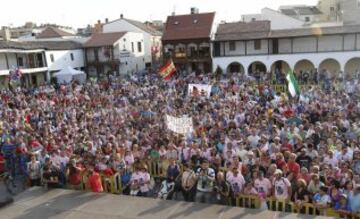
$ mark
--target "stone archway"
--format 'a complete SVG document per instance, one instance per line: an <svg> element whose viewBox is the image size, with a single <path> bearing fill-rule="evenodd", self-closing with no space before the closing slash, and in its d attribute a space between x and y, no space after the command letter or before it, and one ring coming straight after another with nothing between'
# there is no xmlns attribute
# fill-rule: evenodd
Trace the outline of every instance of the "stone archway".
<svg viewBox="0 0 360 219"><path fill-rule="evenodd" d="M349 77L358 76L354 74L359 74L360 72L360 57L356 57L349 59L346 63L344 69L346 76Z"/></svg>
<svg viewBox="0 0 360 219"><path fill-rule="evenodd" d="M253 62L249 65L248 70L249 75L252 75L254 72L259 71L259 72L266 73L267 71L266 65L263 62L259 61L255 61Z"/></svg>
<svg viewBox="0 0 360 219"><path fill-rule="evenodd" d="M238 62L233 62L229 64L226 70L228 74L229 73L243 73L241 74L245 73L245 69L244 69L243 65Z"/></svg>
<svg viewBox="0 0 360 219"><path fill-rule="evenodd" d="M274 71L278 70L282 73L286 74L290 69L290 65L285 61L281 60L277 60L279 61L275 61L271 66L271 72L276 72Z"/></svg>
<svg viewBox="0 0 360 219"><path fill-rule="evenodd" d="M320 63L319 68L320 73L328 72L329 73L334 77L335 76L340 72L341 68L340 62L332 58L327 58L329 59L325 59Z"/></svg>
<svg viewBox="0 0 360 219"><path fill-rule="evenodd" d="M307 59L302 59L304 60L300 60L295 64L294 69L295 72L307 71L310 72L314 70L315 70L315 66L311 61Z"/></svg>

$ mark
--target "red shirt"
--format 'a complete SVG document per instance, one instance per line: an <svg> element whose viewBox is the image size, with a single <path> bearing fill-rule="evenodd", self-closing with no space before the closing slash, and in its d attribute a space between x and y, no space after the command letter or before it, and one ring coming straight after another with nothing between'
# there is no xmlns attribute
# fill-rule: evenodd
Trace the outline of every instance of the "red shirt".
<svg viewBox="0 0 360 219"><path fill-rule="evenodd" d="M103 189L100 175L96 172L95 172L89 177L88 182L91 189L93 193L94 192L98 193L103 192Z"/></svg>
<svg viewBox="0 0 360 219"><path fill-rule="evenodd" d="M300 165L298 163L289 161L287 165L288 165L288 169L290 173L294 173L293 174L296 179L297 176L300 172Z"/></svg>
<svg viewBox="0 0 360 219"><path fill-rule="evenodd" d="M282 170L285 165L286 167L286 163L285 160L281 159L283 160L276 160L276 164L279 170L280 168Z"/></svg>
<svg viewBox="0 0 360 219"><path fill-rule="evenodd" d="M293 150L293 146L291 144L287 143L288 144L282 144L281 148L281 152L283 152L287 151L292 152Z"/></svg>
<svg viewBox="0 0 360 219"><path fill-rule="evenodd" d="M3 173L4 172L4 168L5 160L3 156L1 154L0 156L0 173Z"/></svg>

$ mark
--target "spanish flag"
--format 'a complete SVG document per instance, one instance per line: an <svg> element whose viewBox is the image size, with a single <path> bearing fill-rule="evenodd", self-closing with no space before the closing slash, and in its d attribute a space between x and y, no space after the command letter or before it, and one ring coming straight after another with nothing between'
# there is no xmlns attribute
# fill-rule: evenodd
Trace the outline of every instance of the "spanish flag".
<svg viewBox="0 0 360 219"><path fill-rule="evenodd" d="M160 74L164 80L169 80L176 71L175 65L174 64L172 60L170 60L172 59L168 60L166 64L160 69Z"/></svg>

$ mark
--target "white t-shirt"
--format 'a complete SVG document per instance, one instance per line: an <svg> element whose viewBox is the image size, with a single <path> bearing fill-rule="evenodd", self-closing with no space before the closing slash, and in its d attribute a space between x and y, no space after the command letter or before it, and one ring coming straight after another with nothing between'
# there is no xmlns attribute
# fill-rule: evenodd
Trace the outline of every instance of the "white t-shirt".
<svg viewBox="0 0 360 219"><path fill-rule="evenodd" d="M338 160L334 155L331 159L329 156L326 156L324 159L324 163L328 165L332 165L330 166L333 167L333 168L338 166Z"/></svg>
<svg viewBox="0 0 360 219"><path fill-rule="evenodd" d="M283 200L287 199L289 195L288 193L288 189L291 185L288 179L283 177L279 180L275 179L273 184L275 188L275 198L279 200Z"/></svg>

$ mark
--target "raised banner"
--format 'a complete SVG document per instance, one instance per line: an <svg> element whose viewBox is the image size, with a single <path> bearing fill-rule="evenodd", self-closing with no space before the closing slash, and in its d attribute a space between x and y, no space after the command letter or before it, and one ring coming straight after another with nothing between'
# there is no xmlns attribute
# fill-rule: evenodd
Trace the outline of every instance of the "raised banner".
<svg viewBox="0 0 360 219"><path fill-rule="evenodd" d="M183 117L179 118L167 115L166 116L167 126L169 130L179 134L187 134L193 131L193 122L191 117Z"/></svg>
<svg viewBox="0 0 360 219"><path fill-rule="evenodd" d="M189 84L188 87L188 95L191 96L197 97L202 96L210 97L211 93L212 87L211 85L197 84Z"/></svg>

